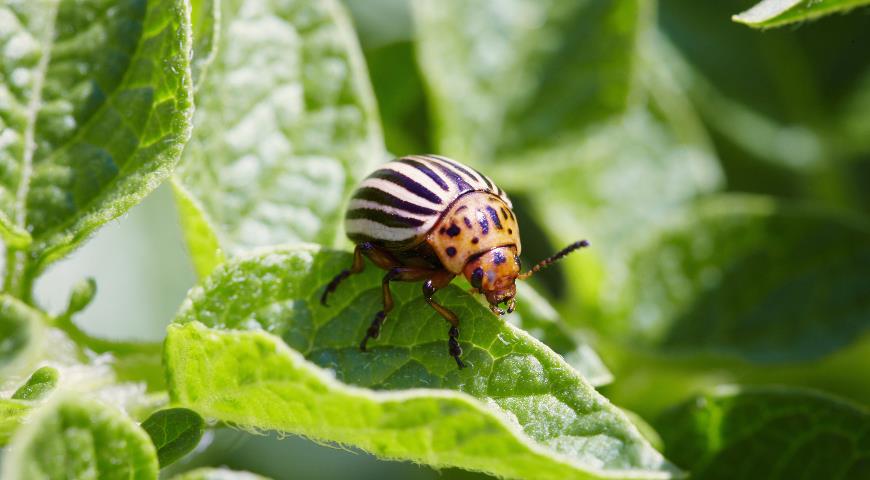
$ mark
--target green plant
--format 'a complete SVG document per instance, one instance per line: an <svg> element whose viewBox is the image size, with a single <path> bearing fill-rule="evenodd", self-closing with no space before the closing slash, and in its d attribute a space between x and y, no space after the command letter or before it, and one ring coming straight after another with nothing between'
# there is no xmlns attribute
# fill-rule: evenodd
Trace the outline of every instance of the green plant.
<svg viewBox="0 0 870 480"><path fill-rule="evenodd" d="M3 478L259 478L255 474L196 466L205 432L227 429L289 433L437 468L453 467L508 478L791 478L796 474L855 479L870 476L870 381L870 216L866 183L870 178L870 62L847 49L870 41L866 19L857 14L827 18L795 30L760 33L727 21L734 6L683 1L481 1L347 2L357 26L335 0L6 0L0 3L0 232L5 244L4 289L0 297L0 439ZM380 301L379 273L372 267L344 283L327 308L318 303L323 285L350 260L341 222L345 201L359 179L391 154L431 150L460 158L493 177L516 201L527 259L584 236L594 247L519 289L517 312L503 321L458 285L445 288L436 297L461 317L465 369L459 370L444 350L444 323L419 297L419 285L396 285L396 307L367 354L357 347ZM159 343L105 339L78 326L99 285L88 277L74 287L63 312L48 313L34 294L35 280L105 224L128 211L164 181L170 183L192 266L199 277ZM857 7L867 2L763 2L735 19L763 29Z"/></svg>

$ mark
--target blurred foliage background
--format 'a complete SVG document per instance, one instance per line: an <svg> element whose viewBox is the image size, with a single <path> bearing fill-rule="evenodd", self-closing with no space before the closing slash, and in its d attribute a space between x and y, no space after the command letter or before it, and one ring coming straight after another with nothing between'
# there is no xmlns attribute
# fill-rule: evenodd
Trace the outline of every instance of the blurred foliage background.
<svg viewBox="0 0 870 480"><path fill-rule="evenodd" d="M570 240L589 237L594 247L536 279L567 323L589 337L615 378L601 393L654 424L669 407L720 384L779 384L818 389L866 406L870 401L870 77L870 13L867 9L768 32L733 23L730 16L751 6L753 0L626 2L626 9L547 10L551 2L430 2L415 13L404 0L346 0L361 42L376 95L389 153L435 152L457 157L492 176L515 200L527 259L539 259ZM36 296L52 313L62 310L73 282L94 275L100 288L93 305L79 318L84 329L108 336L159 340L195 276L186 253L169 188L164 186L40 279ZM285 478L389 478L480 478L484 475L379 461L369 455L320 445L298 438L255 437L222 428L195 454L172 468L217 464Z"/></svg>

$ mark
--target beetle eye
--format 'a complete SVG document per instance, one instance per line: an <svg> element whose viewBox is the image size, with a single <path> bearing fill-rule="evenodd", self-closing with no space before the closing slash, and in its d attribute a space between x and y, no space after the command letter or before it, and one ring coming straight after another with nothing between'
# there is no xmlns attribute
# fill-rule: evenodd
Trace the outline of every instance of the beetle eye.
<svg viewBox="0 0 870 480"><path fill-rule="evenodd" d="M483 272L482 268L478 267L472 273L470 280L471 285L475 288L481 288L482 284L482 280L484 272Z"/></svg>
<svg viewBox="0 0 870 480"><path fill-rule="evenodd" d="M515 256L515 260L518 268L521 270L522 267L520 258L517 254L517 256Z"/></svg>

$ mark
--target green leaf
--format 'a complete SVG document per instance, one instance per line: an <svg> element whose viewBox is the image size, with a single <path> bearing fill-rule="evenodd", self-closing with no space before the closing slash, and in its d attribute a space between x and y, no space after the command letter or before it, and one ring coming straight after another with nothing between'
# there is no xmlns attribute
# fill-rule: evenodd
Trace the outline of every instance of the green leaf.
<svg viewBox="0 0 870 480"><path fill-rule="evenodd" d="M151 438L157 450L157 455L161 469L173 463L185 455L197 446L204 432L205 422L199 414L186 408L168 408L156 412L149 416L141 425Z"/></svg>
<svg viewBox="0 0 870 480"><path fill-rule="evenodd" d="M348 265L352 257L307 246L259 252L224 264L199 287L193 289L168 333L165 355L170 394L177 404L195 409L203 415L247 427L285 431L359 447L383 457L411 460L436 466L457 466L508 477L549 478L591 478L604 477L669 478L675 474L666 461L645 442L634 426L556 353L490 313L487 308L454 286L439 292L435 298L461 317L460 338L468 368L459 371L447 351L447 323L425 304L418 284L399 283L392 287L396 304L378 340L370 342L370 352L359 352L359 342L381 303L380 272L371 267L342 284L326 308L319 303L320 293L330 278ZM309 363L332 369L331 374ZM404 390L399 392L379 392L370 390Z"/></svg>
<svg viewBox="0 0 870 480"><path fill-rule="evenodd" d="M517 286L518 297L522 300L517 302L516 312L506 318L526 331L563 356L566 362L579 372L589 383L596 387L610 383L614 378L598 355L579 332L568 328L551 305L534 289L527 284L520 282Z"/></svg>
<svg viewBox="0 0 870 480"><path fill-rule="evenodd" d="M26 402L15 400L0 399L0 447L5 446L18 428L23 424L24 418L30 411L30 405Z"/></svg>
<svg viewBox="0 0 870 480"><path fill-rule="evenodd" d="M658 423L669 454L679 463L690 470L693 479L748 478L782 479L805 478L826 478L857 479L870 477L870 414L866 409L847 404L836 398L808 391L766 388L724 388L715 393L703 395L669 412Z"/></svg>
<svg viewBox="0 0 870 480"><path fill-rule="evenodd" d="M189 64L190 52L190 26L187 3L183 0L127 1L117 2L43 0L34 2L5 2L0 8L0 47L5 77L0 84L0 163L4 172L0 181L0 212L18 228L28 231L34 239L28 254L20 252L9 267L17 282L29 283L37 272L75 247L102 224L126 212L167 177L189 135L192 93Z"/></svg>
<svg viewBox="0 0 870 480"><path fill-rule="evenodd" d="M375 105L364 64L351 27L343 11L335 1L313 2L297 0L257 0L244 2L231 0L223 4L218 52L197 95L196 130L178 172L181 183L193 194L216 230L222 249L230 254L253 247L306 239L326 244L345 241L338 230L345 197L358 180L382 156L383 148Z"/></svg>
<svg viewBox="0 0 870 480"><path fill-rule="evenodd" d="M21 400L28 400L32 401L41 399L55 388L58 382L59 373L54 367L45 366L36 370L25 383L14 392L11 398Z"/></svg>
<svg viewBox="0 0 870 480"><path fill-rule="evenodd" d="M520 0L505 8L505 3L492 0L472 2L461 1L422 0L414 3L419 61L429 92L434 116L439 150L464 161L486 161L505 153L513 153L575 136L586 128L627 108L640 19L648 16L637 0L619 0L607 2L542 1Z"/></svg>
<svg viewBox="0 0 870 480"><path fill-rule="evenodd" d="M230 470L225 468L200 468L171 477L174 480L267 480L267 477L262 476L247 472Z"/></svg>
<svg viewBox="0 0 870 480"><path fill-rule="evenodd" d="M45 405L31 415L27 423L16 432L4 456L1 477L8 480L54 478L87 478L137 480L151 480L158 476L158 464L153 445L145 432L115 408L89 401L67 397Z"/></svg>
<svg viewBox="0 0 870 480"><path fill-rule="evenodd" d="M220 32L220 16L221 0L190 0L191 10L190 16L192 27L192 45L193 57L191 63L192 78L195 88L200 87L208 67L216 55Z"/></svg>
<svg viewBox="0 0 870 480"><path fill-rule="evenodd" d="M76 283L73 287L65 314L64 315L70 316L84 310L91 302L96 294L97 288L95 278L89 277Z"/></svg>
<svg viewBox="0 0 870 480"><path fill-rule="evenodd" d="M601 327L638 343L672 352L701 352L734 355L757 362L784 362L817 359L851 343L870 330L870 301L866 271L870 270L870 226L814 209L777 203L765 197L733 196L712 197L670 222L670 227L635 252L627 267L631 274L622 286L614 280L603 287L614 294L607 297Z"/></svg>
<svg viewBox="0 0 870 480"><path fill-rule="evenodd" d="M870 0L763 0L751 8L739 14L733 16L731 20L756 28L768 28L781 26L793 23L817 19L817 18L835 13L844 13L862 6L870 5Z"/></svg>
<svg viewBox="0 0 870 480"><path fill-rule="evenodd" d="M0 294L0 373L14 370L19 367L26 367L28 363L36 353L41 336L42 325L45 321L41 312L33 309L16 299L5 294Z"/></svg>
<svg viewBox="0 0 870 480"><path fill-rule="evenodd" d="M201 203L187 189L176 176L171 181L182 229L194 268L199 278L204 278L210 274L216 266L225 261L225 255L220 246L216 231Z"/></svg>
<svg viewBox="0 0 870 480"><path fill-rule="evenodd" d="M684 86L709 128L728 179L728 188L734 191L770 194L788 197L812 197L840 207L867 207L866 194L868 136L854 131L848 117L852 99L859 98L861 90L867 88L868 64L855 48L870 43L870 34L865 15L837 15L796 28L777 29L760 34L741 25L723 20L737 8L752 5L752 0L737 2L699 2L691 0L664 0L660 3L660 27L680 52L662 60L676 73L675 81ZM865 110L858 103L856 113L866 119Z"/></svg>

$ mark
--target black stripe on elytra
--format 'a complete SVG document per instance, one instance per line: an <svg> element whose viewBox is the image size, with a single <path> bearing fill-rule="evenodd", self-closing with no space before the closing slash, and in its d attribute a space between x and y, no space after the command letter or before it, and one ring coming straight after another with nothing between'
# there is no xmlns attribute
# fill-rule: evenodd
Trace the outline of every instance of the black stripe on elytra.
<svg viewBox="0 0 870 480"><path fill-rule="evenodd" d="M468 167L470 168L476 173L477 173L480 178L486 183L487 187L491 190L493 189L493 185L490 179L477 170L472 167Z"/></svg>
<svg viewBox="0 0 870 480"><path fill-rule="evenodd" d="M467 227L467 228L471 229L472 228L472 224L468 217L463 217L464 222Z"/></svg>
<svg viewBox="0 0 870 480"><path fill-rule="evenodd" d="M472 179L470 180L477 182L481 180L478 178L472 173L468 170L462 165L457 162L446 157L440 156L432 156L435 158L449 164L459 171L465 174L467 178ZM476 170L475 171L479 176L480 174Z"/></svg>
<svg viewBox="0 0 870 480"><path fill-rule="evenodd" d="M480 226L483 234L488 234L489 230L489 224L487 220L486 216L483 212L479 211L477 213L477 219Z"/></svg>
<svg viewBox="0 0 870 480"><path fill-rule="evenodd" d="M412 193L433 203L440 204L443 199L413 179L397 171L388 168L384 168L376 171L370 175L370 178L376 178L385 180L400 186Z"/></svg>
<svg viewBox="0 0 870 480"><path fill-rule="evenodd" d="M498 213L495 209L488 205L485 208L489 214L490 218L494 224L497 229L504 229L499 218Z"/></svg>
<svg viewBox="0 0 870 480"><path fill-rule="evenodd" d="M437 211L400 199L382 190L372 187L362 187L355 192L352 198L363 200L367 200L400 210L415 214L424 215L434 215L438 213Z"/></svg>
<svg viewBox="0 0 870 480"><path fill-rule="evenodd" d="M443 190L447 191L449 190L449 186L441 176L427 166L421 162L416 160L404 158L399 160L399 162L409 165L417 169L426 175L439 185Z"/></svg>
<svg viewBox="0 0 870 480"><path fill-rule="evenodd" d="M389 213L378 209L368 208L358 208L349 210L346 215L346 219L367 219L381 224L388 227L407 228L421 227L425 222L422 220Z"/></svg>
<svg viewBox="0 0 870 480"><path fill-rule="evenodd" d="M452 169L446 164L433 159L428 160L445 174L445 175L455 183L459 191L462 192L474 190L462 177L460 174Z"/></svg>

